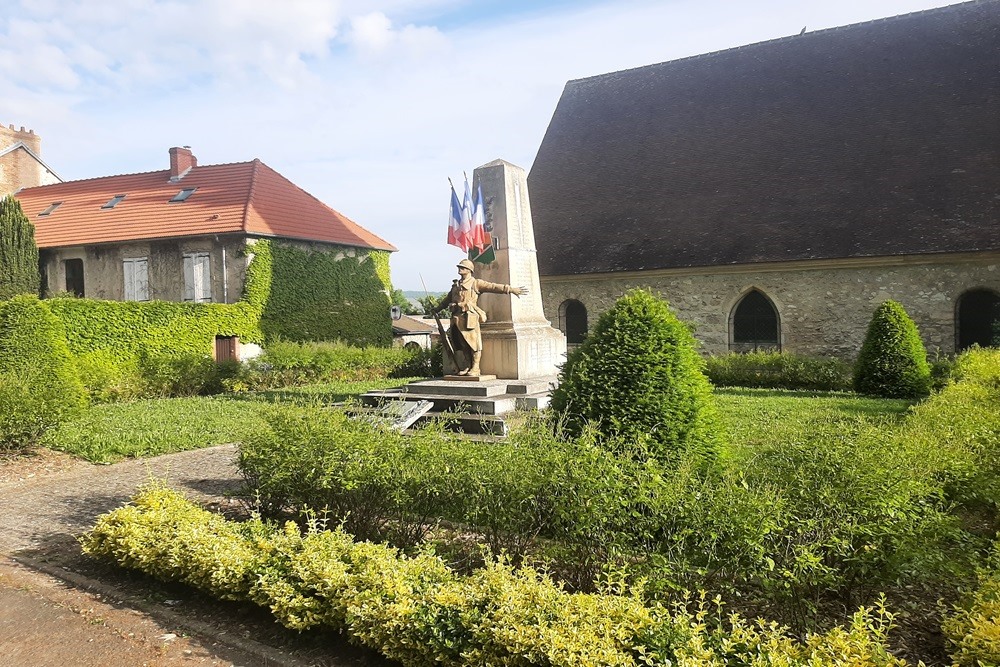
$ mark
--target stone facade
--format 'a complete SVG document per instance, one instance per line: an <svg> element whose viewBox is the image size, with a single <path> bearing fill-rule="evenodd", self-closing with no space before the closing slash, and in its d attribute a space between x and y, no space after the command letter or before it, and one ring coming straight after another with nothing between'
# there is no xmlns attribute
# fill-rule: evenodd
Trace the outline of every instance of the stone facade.
<svg viewBox="0 0 1000 667"><path fill-rule="evenodd" d="M123 263L125 259L146 257L148 261L148 295L150 300L184 301L184 284L183 257L185 253L207 252L209 256L212 303L233 303L241 297L248 259L245 249L247 244L245 237L211 237L158 241L147 241L42 250L42 260L45 276L45 288L49 294L67 291L65 261L78 258L83 261L85 297L110 300L125 300Z"/></svg>
<svg viewBox="0 0 1000 667"><path fill-rule="evenodd" d="M833 356L851 360L857 355L873 311L885 299L900 301L918 326L929 353L951 354L956 350L958 302L963 293L975 289L988 289L1000 294L1000 253L963 254L807 261L738 266L541 277L544 311L565 332L565 301L576 300L586 306L588 330L624 291L638 287L650 288L665 298L683 321L693 324L704 354L722 354L731 349L733 313L742 298L755 288L769 298L779 317L781 350L813 356Z"/></svg>
<svg viewBox="0 0 1000 667"><path fill-rule="evenodd" d="M41 138L32 130L22 127L17 131L12 124L6 127L0 125L0 152L21 142L23 147L0 154L0 196L12 193L23 187L30 187L57 183L61 180L40 161L41 149Z"/></svg>

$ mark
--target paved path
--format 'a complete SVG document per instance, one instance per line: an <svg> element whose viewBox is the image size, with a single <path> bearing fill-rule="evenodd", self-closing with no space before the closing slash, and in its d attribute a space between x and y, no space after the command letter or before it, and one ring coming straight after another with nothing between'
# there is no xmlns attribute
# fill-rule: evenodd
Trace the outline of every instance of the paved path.
<svg viewBox="0 0 1000 667"><path fill-rule="evenodd" d="M195 501L217 506L235 503L225 495L238 489L242 481L234 465L236 447L228 445L140 460L131 460L106 467L73 460L61 470L28 478L0 480L0 657L4 667L90 666L117 667L200 665L283 666L376 664L371 657L333 644L327 651L322 638L304 642L304 650L287 649L288 637L264 643L256 639L281 631L261 613L247 621L242 611L196 599L182 589L178 595L188 600L144 599L135 592L144 585L97 575L80 555L75 537L94 524L96 517L123 504L143 485L154 479L163 480Z"/></svg>

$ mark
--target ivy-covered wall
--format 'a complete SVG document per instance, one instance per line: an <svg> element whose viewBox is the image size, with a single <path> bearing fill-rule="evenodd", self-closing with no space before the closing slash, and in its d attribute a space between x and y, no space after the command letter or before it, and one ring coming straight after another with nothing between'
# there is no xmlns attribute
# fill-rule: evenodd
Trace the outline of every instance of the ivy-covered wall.
<svg viewBox="0 0 1000 667"><path fill-rule="evenodd" d="M292 341L337 340L360 346L390 346L391 342L389 256L387 252L344 249L333 251L327 246L260 240L246 245L247 266L241 301L233 304L172 302L168 301L133 302L70 298L47 299L50 309L63 322L70 348L77 356L99 351L118 361L133 361L143 354L212 355L215 336L239 336L241 342L259 344L279 338Z"/></svg>
<svg viewBox="0 0 1000 667"><path fill-rule="evenodd" d="M251 303L241 302L234 304L202 304L159 301L141 302L127 302L69 298L54 298L46 301L51 310L63 323L70 348L77 355L100 351L122 361L134 359L142 353L187 354L212 355L216 335L236 335L244 342L261 343L264 339L259 325L260 310Z"/></svg>
<svg viewBox="0 0 1000 667"><path fill-rule="evenodd" d="M359 346L387 346L391 344L389 253L384 251L344 250L332 252L326 247L275 241L259 240L248 248L254 257L248 269L246 299L254 303L263 303L260 326L266 340L278 338L291 341L336 340ZM267 262L270 262L270 281L267 280Z"/></svg>

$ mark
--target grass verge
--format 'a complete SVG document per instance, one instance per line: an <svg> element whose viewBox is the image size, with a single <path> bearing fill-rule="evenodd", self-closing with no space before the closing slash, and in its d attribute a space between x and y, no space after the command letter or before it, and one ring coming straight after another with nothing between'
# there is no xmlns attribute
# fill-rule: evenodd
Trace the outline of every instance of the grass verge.
<svg viewBox="0 0 1000 667"><path fill-rule="evenodd" d="M342 402L372 389L398 386L407 380L394 379L377 381L326 383L304 387L217 396L142 400L130 403L102 404L93 406L77 418L66 422L46 434L40 445L65 452L93 462L110 463L129 458L141 458L241 441L261 424L261 414L265 406L276 403L305 404Z"/></svg>

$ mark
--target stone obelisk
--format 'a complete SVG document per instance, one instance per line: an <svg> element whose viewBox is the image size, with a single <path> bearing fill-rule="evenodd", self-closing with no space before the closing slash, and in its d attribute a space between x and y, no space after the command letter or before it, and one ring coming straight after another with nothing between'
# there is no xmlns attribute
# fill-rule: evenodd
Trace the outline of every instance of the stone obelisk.
<svg viewBox="0 0 1000 667"><path fill-rule="evenodd" d="M484 293L478 300L490 319L482 326L483 352L481 363L482 373L495 375L501 379L526 379L554 377L565 360L566 342L564 334L550 325L543 312L535 244L525 170L504 160L496 160L474 170L474 186L481 186L485 205L487 228L491 230L496 250L496 261L489 264L476 264L476 277L495 283L502 283L527 289L523 296Z"/></svg>

